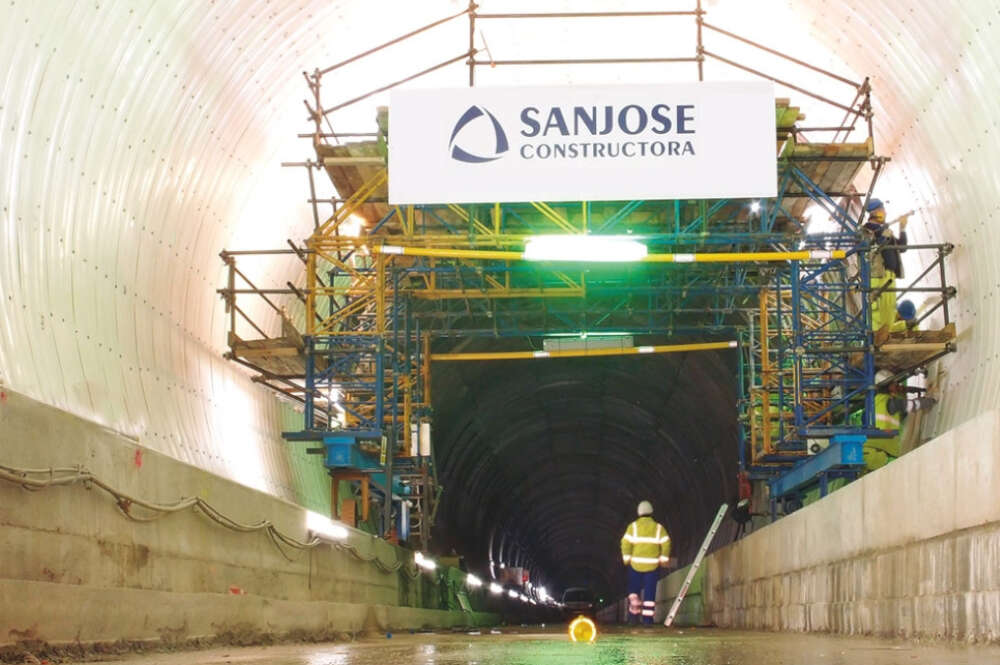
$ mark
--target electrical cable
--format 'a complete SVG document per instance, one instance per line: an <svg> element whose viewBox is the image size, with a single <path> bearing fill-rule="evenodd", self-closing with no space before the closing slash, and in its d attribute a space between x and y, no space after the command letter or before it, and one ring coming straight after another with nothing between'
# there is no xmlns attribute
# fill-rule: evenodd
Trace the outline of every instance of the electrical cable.
<svg viewBox="0 0 1000 665"><path fill-rule="evenodd" d="M141 523L153 522L170 514L191 510L206 517L218 525L236 532L249 533L264 531L274 546L286 560L295 561L286 552L285 547L300 550L312 549L329 541L314 537L307 541L300 540L284 533L268 520L262 520L252 523L239 522L221 512L211 504L198 497L183 498L171 504L164 504L148 501L129 494L107 483L82 466L33 469L0 465L0 479L19 486L28 491L40 491L51 488L81 484L86 488L97 487L113 497L119 511L129 520ZM353 545L341 543L330 543L338 550L345 551L360 561L370 563L383 573L390 574L401 571L411 578L416 578L419 574L415 566L404 568L404 561L397 560L391 564L384 563L376 554L365 556ZM148 511L152 515L140 515L133 512L134 505Z"/></svg>

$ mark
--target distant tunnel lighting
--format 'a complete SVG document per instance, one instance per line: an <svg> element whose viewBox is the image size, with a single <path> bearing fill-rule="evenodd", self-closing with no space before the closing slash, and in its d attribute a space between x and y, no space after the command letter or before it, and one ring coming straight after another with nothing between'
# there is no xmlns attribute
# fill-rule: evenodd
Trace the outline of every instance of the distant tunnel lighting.
<svg viewBox="0 0 1000 665"><path fill-rule="evenodd" d="M761 209L761 206L760 201L753 201L751 204L750 209L752 213L759 213Z"/></svg>
<svg viewBox="0 0 1000 665"><path fill-rule="evenodd" d="M569 636L573 642L592 642L596 639L597 633L596 626L592 620L585 616L579 616L570 623L568 629Z"/></svg>
<svg viewBox="0 0 1000 665"><path fill-rule="evenodd" d="M503 594L503 587L496 583L491 583L489 587L490 592L495 595Z"/></svg>
<svg viewBox="0 0 1000 665"><path fill-rule="evenodd" d="M466 584L473 588L480 588L483 584L482 580L476 576L469 573L466 578Z"/></svg>
<svg viewBox="0 0 1000 665"><path fill-rule="evenodd" d="M349 534L348 530L344 527L335 523L325 516L311 511L306 511L306 528L316 536L328 540L334 540L338 541L345 540Z"/></svg>
<svg viewBox="0 0 1000 665"><path fill-rule="evenodd" d="M416 565L426 570L431 571L435 570L437 566L436 562L428 558L420 552L414 554L414 561Z"/></svg>
<svg viewBox="0 0 1000 665"><path fill-rule="evenodd" d="M636 240L623 236L579 235L549 235L529 238L526 242L523 259L533 261L619 262L630 262L639 261L647 256L647 247Z"/></svg>

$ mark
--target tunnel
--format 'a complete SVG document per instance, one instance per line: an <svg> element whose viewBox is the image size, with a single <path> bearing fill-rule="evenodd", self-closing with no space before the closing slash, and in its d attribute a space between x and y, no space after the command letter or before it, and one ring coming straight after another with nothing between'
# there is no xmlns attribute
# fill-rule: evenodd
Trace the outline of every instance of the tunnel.
<svg viewBox="0 0 1000 665"><path fill-rule="evenodd" d="M679 545L678 556L692 558L703 525L710 524L718 505L735 496L736 459L724 443L733 439L735 399L730 387L733 370L720 356L668 357L651 364L638 359L603 360L571 359L529 367L503 362L468 368L465 364L443 368L434 383L442 408L435 411L441 423L438 453L443 485L457 490L445 492L440 516L443 527L480 564L524 564L538 569L542 580L550 576L553 588L588 587L609 598L625 585L617 545L636 505L645 498L662 507L662 521ZM652 476L646 468L661 470Z"/></svg>
<svg viewBox="0 0 1000 665"><path fill-rule="evenodd" d="M148 648L181 662L216 662L238 652L246 662L709 662L809 661L839 650L843 662L1000 662L1000 511L997 308L997 112L988 95L999 75L1000 9L986 0L840 2L823 0L425 1L160 0L72 2L10 0L0 11L0 662L64 662L110 657L148 663ZM566 627L579 613L596 621L595 634Z"/></svg>

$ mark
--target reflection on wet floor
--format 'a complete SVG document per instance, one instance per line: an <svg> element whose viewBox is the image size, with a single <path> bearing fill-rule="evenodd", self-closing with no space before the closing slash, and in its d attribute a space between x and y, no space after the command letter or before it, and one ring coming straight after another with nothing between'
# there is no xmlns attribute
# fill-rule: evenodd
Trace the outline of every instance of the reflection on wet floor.
<svg viewBox="0 0 1000 665"><path fill-rule="evenodd" d="M986 665L1000 662L1000 648L932 645L834 636L725 631L717 630L605 629L594 644L572 643L561 629L504 628L501 635L464 633L386 635L348 643L217 649L208 651L149 655L124 661L128 665L563 665L910 665L922 663L937 665Z"/></svg>

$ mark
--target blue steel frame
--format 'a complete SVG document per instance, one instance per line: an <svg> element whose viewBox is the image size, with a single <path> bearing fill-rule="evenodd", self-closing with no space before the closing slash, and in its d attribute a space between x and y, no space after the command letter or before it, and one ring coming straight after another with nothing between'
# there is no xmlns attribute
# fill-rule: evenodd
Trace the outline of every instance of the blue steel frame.
<svg viewBox="0 0 1000 665"><path fill-rule="evenodd" d="M847 441L859 450L867 438L888 436L875 427L874 340L869 299L869 245L861 232L861 220L824 193L802 170L791 164L782 175L783 187L794 186L804 192L836 222L839 232L819 235L802 234L799 247L808 250L846 249L849 258L820 264L793 261L777 270L767 286L774 299L764 297L754 325L742 334L739 377L742 388L740 402L740 466L755 479L768 479L773 501L817 479L822 486L830 473L844 477L856 477L861 467L837 458L843 447L835 444L819 455L808 456L809 439L829 439L834 442ZM861 407L863 415L860 427L849 423L850 414ZM774 435L770 448L757 440L765 439L765 425Z"/></svg>
<svg viewBox="0 0 1000 665"><path fill-rule="evenodd" d="M740 465L768 478L804 452L806 438L848 434L881 435L874 427L872 338L867 300L867 246L859 238L859 221L813 183L793 162L781 162L778 197L758 202L760 214L746 215L750 200L700 201L695 216L684 219L681 201L640 201L582 204L585 221L596 206L619 206L591 229L604 234L635 230L651 248L750 251L787 248L791 244L808 249L847 249L860 274L855 280L848 273L848 260L817 264L787 263L766 279L758 266L743 263L650 273L631 279L614 272L585 281L586 296L547 300L545 325L537 325L531 299L485 297L490 278L536 283L553 290L565 285L555 271L497 261L478 262L415 260L404 266L388 266L393 303L386 308L390 322L381 336L373 334L372 315L353 318L357 335L347 330L309 338L310 357L321 355L328 361L322 371L309 361L306 380L306 431L288 437L302 439L332 431L364 437L399 434L401 409L400 380L420 368L421 335L513 337L608 331L679 336L734 335L747 327L744 317L752 313L762 284L780 295L790 291L791 309L783 312L784 297L777 297L775 319L779 328L787 322L790 344L776 344L779 365L792 371L791 387L781 380L776 394L779 413L787 410L795 415L788 427L782 420L775 452L757 464L748 464L746 428L740 432ZM464 207L465 224L457 224L446 206L420 206L414 215L417 234L444 231L464 240L475 236L476 205ZM364 397L358 402L346 401L343 407L358 418L356 427L327 429L317 425L315 399L335 386ZM804 235L786 206L803 195L822 207L841 226L841 232L816 236ZM497 229L498 233L552 232L539 226L528 204L501 204ZM420 298L420 280L426 285L431 275L438 288L461 289L468 297L450 299ZM371 236L384 236L401 215L395 207L370 231ZM860 398L865 404L865 420L862 428L847 426L847 415ZM741 421L747 425L750 399L741 361ZM361 366L375 366L375 374L347 384L342 376ZM825 390L829 395L821 409L806 409L806 403ZM580 203L547 204L562 215L582 208ZM801 325L804 317L826 317L826 325L811 329ZM848 304L852 295L864 306L853 314ZM331 310L350 303L330 300ZM777 231L779 219L793 226ZM330 284L342 276L330 270ZM850 359L858 354L864 359L860 366ZM360 268L355 273L372 274L375 270ZM627 309L631 319L615 318ZM588 310L601 314L587 320Z"/></svg>

